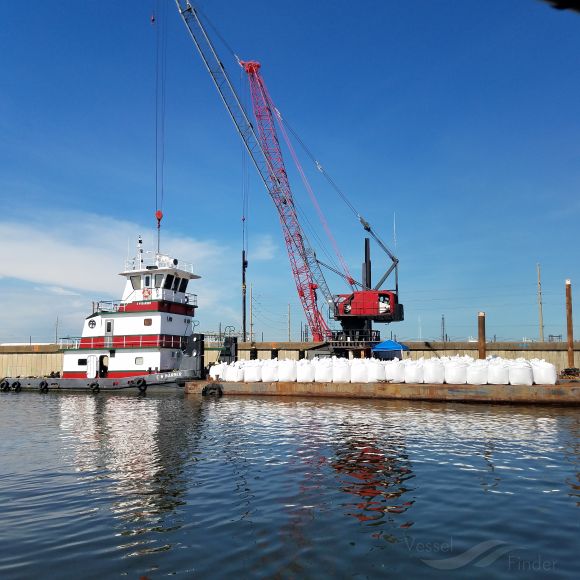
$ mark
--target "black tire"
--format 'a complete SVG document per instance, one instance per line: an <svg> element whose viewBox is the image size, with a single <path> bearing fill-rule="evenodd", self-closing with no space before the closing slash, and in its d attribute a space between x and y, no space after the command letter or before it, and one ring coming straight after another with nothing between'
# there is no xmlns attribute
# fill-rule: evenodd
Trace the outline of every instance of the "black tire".
<svg viewBox="0 0 580 580"><path fill-rule="evenodd" d="M142 378L140 378L135 381L135 385L141 393L142 393L146 392L147 388L146 380Z"/></svg>
<svg viewBox="0 0 580 580"><path fill-rule="evenodd" d="M10 384L8 381L4 380L1 382L0 383L0 390L6 392L10 389Z"/></svg>
<svg viewBox="0 0 580 580"><path fill-rule="evenodd" d="M202 396L214 397L218 397L218 398L223 396L223 390L221 386L219 385L207 385L202 391Z"/></svg>
<svg viewBox="0 0 580 580"><path fill-rule="evenodd" d="M100 387L98 383L99 382L93 382L91 383L90 383L89 387L92 392L96 394L100 392Z"/></svg>
<svg viewBox="0 0 580 580"><path fill-rule="evenodd" d="M18 385L14 387L14 391L16 392L20 392L22 389L22 387L19 382Z"/></svg>
<svg viewBox="0 0 580 580"><path fill-rule="evenodd" d="M14 391L20 391L21 389L21 385L20 381L14 381L11 386ZM8 390L7 388L6 390Z"/></svg>
<svg viewBox="0 0 580 580"><path fill-rule="evenodd" d="M48 383L45 381L41 381L39 384L39 391L42 393L47 393L48 391Z"/></svg>

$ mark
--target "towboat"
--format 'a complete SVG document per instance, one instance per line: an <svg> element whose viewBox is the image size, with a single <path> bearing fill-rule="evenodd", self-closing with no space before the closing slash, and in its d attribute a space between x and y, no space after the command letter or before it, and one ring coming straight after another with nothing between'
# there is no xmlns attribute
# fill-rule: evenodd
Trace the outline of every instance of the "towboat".
<svg viewBox="0 0 580 580"><path fill-rule="evenodd" d="M126 261L124 269L119 275L127 279L121 301L100 301L93 303L92 313L85 319L81 337L61 339L63 350L63 370L60 377L6 377L0 383L0 390L5 391L32 388L44 392L61 389L98 391L135 388L142 392L152 385L184 384L188 380L204 378L204 336L193 332L195 325L194 318L197 307L197 296L189 291L191 282L201 277L194 273L193 266L161 253L143 251L143 240L139 236L136 256Z"/></svg>

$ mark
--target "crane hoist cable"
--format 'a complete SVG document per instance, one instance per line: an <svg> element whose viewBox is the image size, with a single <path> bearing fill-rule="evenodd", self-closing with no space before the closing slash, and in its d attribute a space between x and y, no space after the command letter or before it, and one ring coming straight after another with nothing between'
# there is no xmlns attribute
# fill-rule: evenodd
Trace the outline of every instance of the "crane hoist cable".
<svg viewBox="0 0 580 580"><path fill-rule="evenodd" d="M155 28L155 148L155 215L157 222L157 251L160 252L160 238L161 222L163 215L164 194L165 144L166 98L167 24L167 4L162 0L156 0L155 9L150 21Z"/></svg>

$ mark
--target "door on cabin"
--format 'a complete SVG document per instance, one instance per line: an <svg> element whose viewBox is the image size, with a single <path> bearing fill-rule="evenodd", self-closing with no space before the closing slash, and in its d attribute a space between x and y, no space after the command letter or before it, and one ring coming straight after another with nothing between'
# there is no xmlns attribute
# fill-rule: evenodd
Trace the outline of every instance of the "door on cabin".
<svg viewBox="0 0 580 580"><path fill-rule="evenodd" d="M87 378L92 379L97 378L98 372L98 359L97 355L87 355Z"/></svg>
<svg viewBox="0 0 580 580"><path fill-rule="evenodd" d="M113 319L105 319L105 325L104 348L113 348L113 337L114 323Z"/></svg>

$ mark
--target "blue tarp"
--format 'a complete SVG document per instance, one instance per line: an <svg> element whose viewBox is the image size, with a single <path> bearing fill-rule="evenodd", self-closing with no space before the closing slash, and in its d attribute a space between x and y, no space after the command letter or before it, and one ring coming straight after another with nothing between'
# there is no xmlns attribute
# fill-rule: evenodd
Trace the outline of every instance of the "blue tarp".
<svg viewBox="0 0 580 580"><path fill-rule="evenodd" d="M378 344L372 348L372 352L406 351L410 349L405 345L392 340L387 340Z"/></svg>

